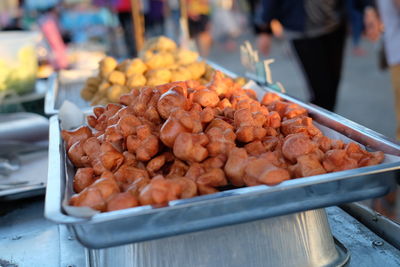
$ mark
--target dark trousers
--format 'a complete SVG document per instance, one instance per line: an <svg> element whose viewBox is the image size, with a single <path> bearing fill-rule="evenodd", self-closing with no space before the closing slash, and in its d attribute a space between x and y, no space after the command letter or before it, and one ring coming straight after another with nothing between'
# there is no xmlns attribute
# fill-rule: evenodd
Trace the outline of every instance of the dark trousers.
<svg viewBox="0 0 400 267"><path fill-rule="evenodd" d="M128 57L135 57L137 53L136 48L134 37L133 26L132 16L130 12L121 12L117 14L124 34L124 38L128 55Z"/></svg>
<svg viewBox="0 0 400 267"><path fill-rule="evenodd" d="M292 41L293 46L304 72L311 95L311 102L326 109L333 111L335 107L338 88L341 76L342 65L346 32L345 23L334 31L324 35L312 38L296 39Z"/></svg>

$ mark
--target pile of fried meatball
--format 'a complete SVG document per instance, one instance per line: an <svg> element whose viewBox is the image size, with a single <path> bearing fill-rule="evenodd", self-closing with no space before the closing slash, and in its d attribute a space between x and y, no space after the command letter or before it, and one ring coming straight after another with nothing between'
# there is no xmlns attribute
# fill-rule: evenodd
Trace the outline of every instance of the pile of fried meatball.
<svg viewBox="0 0 400 267"><path fill-rule="evenodd" d="M328 138L316 127L304 108L296 104L283 100L276 94L269 92L265 94L261 102L257 101L256 93L249 89L244 89L217 70L209 84L203 85L196 81L173 82L158 86L147 86L120 97L120 104L109 104L104 107L95 107L92 115L87 117L88 126L84 126L72 131L62 131L68 156L73 165L77 168L73 183L75 193L68 202L73 206L85 206L101 211L111 211L143 205L166 206L169 201L214 193L227 188L261 185L276 185L286 180L367 166L381 163L384 158L383 152L368 152L355 143L346 144L341 141Z"/></svg>

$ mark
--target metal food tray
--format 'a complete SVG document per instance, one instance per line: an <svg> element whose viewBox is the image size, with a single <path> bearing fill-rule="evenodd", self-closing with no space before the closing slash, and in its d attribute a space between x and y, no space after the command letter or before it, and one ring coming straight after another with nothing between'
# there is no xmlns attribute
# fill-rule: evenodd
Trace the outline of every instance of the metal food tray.
<svg viewBox="0 0 400 267"><path fill-rule="evenodd" d="M112 212L100 213L88 218L80 218L68 215L62 208L62 203L67 186L72 187L74 168L66 158L63 141L60 136L60 126L57 114L50 119L50 129L49 168L45 207L45 216L55 222L68 225L82 244L91 248L103 248L171 236L266 218L372 198L387 194L394 184L393 172L400 169L400 161L394 162L286 181L275 186L269 186L263 185L229 190L213 194L169 202L169 207L155 208L148 206L143 206ZM310 115L316 122L333 129L366 146L367 149L384 151L384 153L400 156L400 146L382 135L333 113L312 105L307 104L283 94L280 94L282 98L297 103L308 110Z"/></svg>
<svg viewBox="0 0 400 267"><path fill-rule="evenodd" d="M47 178L47 161L48 135L49 123L48 119L37 114L24 112L17 112L13 113L8 113L0 114L0 158L1 164L0 169L0 202L5 201L21 199L45 194L45 190ZM13 170L9 172L5 170L12 166Z"/></svg>

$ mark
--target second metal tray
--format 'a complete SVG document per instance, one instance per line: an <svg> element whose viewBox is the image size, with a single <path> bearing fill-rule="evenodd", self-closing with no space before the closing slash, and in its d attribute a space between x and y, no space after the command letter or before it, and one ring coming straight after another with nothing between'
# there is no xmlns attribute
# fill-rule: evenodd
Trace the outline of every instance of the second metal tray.
<svg viewBox="0 0 400 267"><path fill-rule="evenodd" d="M71 71L63 71L59 73L55 73L50 76L48 80L49 86L45 96L45 105L44 110L47 115L53 115L58 113L64 101L67 100L73 103L81 109L84 110L90 110L90 103L81 98L80 92L84 85L87 78L90 77L93 71L89 71L78 73Z"/></svg>

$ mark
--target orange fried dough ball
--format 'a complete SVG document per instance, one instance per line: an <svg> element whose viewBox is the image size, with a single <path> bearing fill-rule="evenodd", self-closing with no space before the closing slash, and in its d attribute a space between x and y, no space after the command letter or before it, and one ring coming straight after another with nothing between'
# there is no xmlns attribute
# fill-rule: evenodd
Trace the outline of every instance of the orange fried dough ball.
<svg viewBox="0 0 400 267"><path fill-rule="evenodd" d="M92 132L89 127L86 126L82 126L74 131L70 131L62 130L61 132L62 138L66 141L67 145L67 150L74 144L79 141L84 141L91 137L92 137Z"/></svg>
<svg viewBox="0 0 400 267"><path fill-rule="evenodd" d="M180 184L172 182L166 179L163 176L159 175L152 178L149 184L144 187L141 191L139 196L139 200L141 205L165 205L169 201L178 199L178 196L182 193L182 188Z"/></svg>
<svg viewBox="0 0 400 267"><path fill-rule="evenodd" d="M89 168L79 168L76 173L73 180L73 185L75 192L79 193L89 186L95 181L95 177L93 168L87 167Z"/></svg>
<svg viewBox="0 0 400 267"><path fill-rule="evenodd" d="M180 133L177 137L174 144L173 151L174 155L182 160L186 160L190 162L200 162L204 160L208 155L208 151L205 146L209 143L209 139L208 139L207 135L203 134Z"/></svg>
<svg viewBox="0 0 400 267"><path fill-rule="evenodd" d="M134 195L133 195L129 192L122 192L124 193L119 193L110 198L106 205L106 210L108 211L112 211L124 209L134 207L139 205L138 201Z"/></svg>

